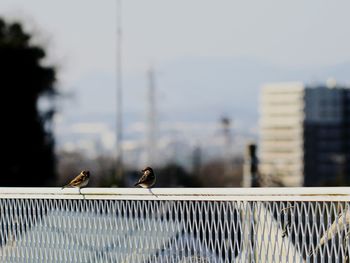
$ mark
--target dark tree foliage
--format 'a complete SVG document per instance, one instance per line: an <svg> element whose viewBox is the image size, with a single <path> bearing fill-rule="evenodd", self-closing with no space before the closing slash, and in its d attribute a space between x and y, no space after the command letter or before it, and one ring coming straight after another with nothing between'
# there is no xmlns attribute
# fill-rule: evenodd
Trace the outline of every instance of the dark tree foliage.
<svg viewBox="0 0 350 263"><path fill-rule="evenodd" d="M0 186L42 186L51 184L55 180L54 154L53 150L54 144L51 128L51 123L54 111L53 108L45 111L39 111L38 106L38 99L42 96L53 99L55 94L55 69L51 67L42 66L42 60L45 56L45 51L41 47L32 45L30 42L31 36L23 31L22 26L18 23L7 23L0 18L0 78L1 100L0 106L1 134L0 141L1 139L1 165Z"/></svg>

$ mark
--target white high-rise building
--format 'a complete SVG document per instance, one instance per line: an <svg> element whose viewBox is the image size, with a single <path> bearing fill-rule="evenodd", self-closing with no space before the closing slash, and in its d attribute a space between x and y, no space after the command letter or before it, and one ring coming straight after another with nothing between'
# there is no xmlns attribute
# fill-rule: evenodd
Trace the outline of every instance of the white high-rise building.
<svg viewBox="0 0 350 263"><path fill-rule="evenodd" d="M335 82L320 86L308 86L297 82L295 83L277 83L264 85L262 89L261 104L260 135L260 173L262 178L267 184L280 183L286 186L321 185L340 184L348 182L349 168L350 152L350 88L337 86Z"/></svg>

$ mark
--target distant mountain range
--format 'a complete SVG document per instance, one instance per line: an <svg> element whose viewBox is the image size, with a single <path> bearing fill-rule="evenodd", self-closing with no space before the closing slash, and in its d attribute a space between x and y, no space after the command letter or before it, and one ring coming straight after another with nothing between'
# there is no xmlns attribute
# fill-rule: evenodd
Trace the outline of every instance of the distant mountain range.
<svg viewBox="0 0 350 263"><path fill-rule="evenodd" d="M241 151L246 141L257 138L257 127L260 89L263 84L273 82L301 81L310 84L322 84L330 77L336 79L339 84L350 84L350 62L324 67L290 68L280 67L254 59L238 58L229 58L187 57L160 64L155 67L157 108L160 140L188 146L199 144L208 148L209 153L212 145L219 145L215 139L220 132L219 120L223 115L233 119L233 135L236 139L236 151ZM114 146L115 111L116 107L115 76L101 72L96 72L82 78L79 82L75 83L72 98L62 103L61 117L57 125L58 148L78 146L78 141L91 141L91 135L100 147L93 146L89 147L95 151L111 151ZM142 156L145 134L145 125L147 105L146 97L147 93L148 81L146 71L123 75L123 101L125 133L124 137L130 147L139 151ZM98 125L99 129L92 130L94 125ZM172 152L165 146L163 150Z"/></svg>

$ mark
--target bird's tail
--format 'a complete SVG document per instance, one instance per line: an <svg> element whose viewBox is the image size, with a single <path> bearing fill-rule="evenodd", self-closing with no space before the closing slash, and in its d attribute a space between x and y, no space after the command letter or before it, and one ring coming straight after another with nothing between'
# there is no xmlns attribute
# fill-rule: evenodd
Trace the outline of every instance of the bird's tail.
<svg viewBox="0 0 350 263"><path fill-rule="evenodd" d="M141 183L138 182L133 185L136 186L137 186Z"/></svg>
<svg viewBox="0 0 350 263"><path fill-rule="evenodd" d="M61 189L62 189L66 188L70 186L71 185L67 184L61 187Z"/></svg>

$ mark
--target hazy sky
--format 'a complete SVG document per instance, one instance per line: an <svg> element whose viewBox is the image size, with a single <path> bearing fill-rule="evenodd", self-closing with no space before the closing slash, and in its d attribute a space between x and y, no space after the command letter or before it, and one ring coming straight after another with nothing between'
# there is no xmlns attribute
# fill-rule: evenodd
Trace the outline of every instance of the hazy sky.
<svg viewBox="0 0 350 263"><path fill-rule="evenodd" d="M179 0L175 1L163 0L123 0L122 4L123 26L124 33L123 50L125 73L144 69L150 64L155 64L187 56L228 57L252 57L268 61L277 65L292 66L328 65L350 60L350 17L348 13L350 9L350 2L345 0L341 1L300 0L288 1L269 0L249 1L217 0ZM49 40L48 44L56 61L60 62L65 79L77 81L82 75L98 70L113 72L115 66L116 0L103 1L79 0L70 1L22 0L1 0L0 5L1 14L11 18L19 18L29 22L30 27L35 27L45 41Z"/></svg>
<svg viewBox="0 0 350 263"><path fill-rule="evenodd" d="M145 74L147 68L151 65L155 66L159 76L159 111L165 120L171 120L170 113L182 112L182 116L190 117L194 120L208 118L215 123L223 112L235 117L235 124L239 122L247 110L257 111L258 86L267 80L284 80L284 73L277 72L281 67L298 71L293 80L308 79L314 80L318 73L307 73L303 76L304 69L313 68L331 67L338 64L350 62L350 0L295 0L291 1L269 0L243 1L227 0L122 0L124 89L124 108L127 120L130 113L143 115L145 111L144 97L147 80ZM0 0L0 15L25 22L28 29L35 32L38 42L48 47L51 62L60 66L59 85L61 89L76 93L78 102L65 108L64 117L68 117L80 110L88 115L94 112L109 112L112 116L115 111L116 22L116 0L101 1L83 0L64 0L58 1L36 0ZM102 127L106 136L106 145L113 145L114 133L103 125L81 126L82 127ZM265 72L260 69L266 69L265 65L254 68L256 61L274 66ZM319 75L322 82L328 75L327 71ZM240 60L245 68L240 68ZM343 72L342 76L350 75ZM72 132L71 127L66 133Z"/></svg>

